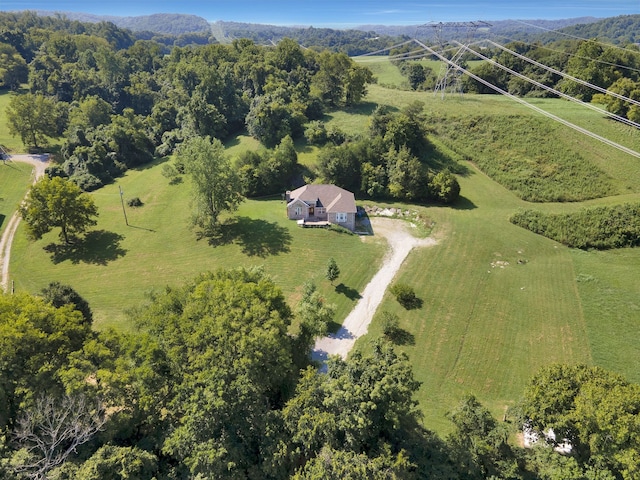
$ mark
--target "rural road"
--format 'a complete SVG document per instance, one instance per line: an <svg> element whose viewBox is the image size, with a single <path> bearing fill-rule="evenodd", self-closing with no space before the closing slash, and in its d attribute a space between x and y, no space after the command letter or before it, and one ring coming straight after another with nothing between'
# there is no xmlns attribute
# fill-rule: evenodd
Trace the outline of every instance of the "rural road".
<svg viewBox="0 0 640 480"><path fill-rule="evenodd" d="M21 219L20 214L16 211L9 221L5 230L0 239L0 288L7 293L9 286L9 269L11 248L14 236ZM35 183L39 178L43 176L48 163L49 155L11 155L5 162L20 162L29 164L34 167L33 174L33 182Z"/></svg>
<svg viewBox="0 0 640 480"><path fill-rule="evenodd" d="M384 257L382 266L362 292L360 300L346 318L338 332L317 340L312 355L313 360L324 362L331 355L339 355L345 359L357 339L367 333L368 326L382 300L387 287L392 281L404 261L413 248L431 246L437 244L433 238L418 239L410 233L408 223L401 220L378 217L372 217L371 222L374 233L388 239L389 249Z"/></svg>

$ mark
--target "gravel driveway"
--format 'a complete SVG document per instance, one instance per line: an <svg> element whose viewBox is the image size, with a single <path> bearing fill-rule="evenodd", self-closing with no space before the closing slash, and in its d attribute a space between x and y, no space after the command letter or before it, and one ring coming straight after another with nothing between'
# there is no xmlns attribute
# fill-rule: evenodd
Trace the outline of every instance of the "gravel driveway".
<svg viewBox="0 0 640 480"><path fill-rule="evenodd" d="M345 359L357 339L367 333L368 326L382 300L386 290L411 250L415 247L425 247L435 245L436 241L431 238L420 239L413 236L410 232L410 226L406 221L379 217L372 217L371 222L374 234L384 237L388 241L389 249L385 256L381 267L361 294L361 298L345 320L338 332L317 340L311 357L317 361L325 361L329 355L339 355Z"/></svg>

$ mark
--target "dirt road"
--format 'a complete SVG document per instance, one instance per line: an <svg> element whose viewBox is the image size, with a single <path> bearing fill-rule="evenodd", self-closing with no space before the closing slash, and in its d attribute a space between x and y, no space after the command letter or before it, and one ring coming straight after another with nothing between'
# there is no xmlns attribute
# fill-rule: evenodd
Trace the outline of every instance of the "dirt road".
<svg viewBox="0 0 640 480"><path fill-rule="evenodd" d="M312 353L312 359L319 361L325 361L329 355L337 354L345 358L357 339L367 332L368 326L381 302L386 290L411 250L416 247L425 247L435 245L436 241L432 238L420 239L413 236L409 230L409 225L406 221L379 217L373 217L371 221L374 233L388 239L389 249L383 260L382 266L362 292L362 296L354 308L347 317L338 332L318 340Z"/></svg>
<svg viewBox="0 0 640 480"><path fill-rule="evenodd" d="M0 239L0 287L6 292L9 287L9 269L11 248L14 236L21 218L16 211L9 221L5 230ZM20 162L29 164L34 167L33 178L34 183L43 175L48 164L49 155L12 155L5 161L10 162Z"/></svg>

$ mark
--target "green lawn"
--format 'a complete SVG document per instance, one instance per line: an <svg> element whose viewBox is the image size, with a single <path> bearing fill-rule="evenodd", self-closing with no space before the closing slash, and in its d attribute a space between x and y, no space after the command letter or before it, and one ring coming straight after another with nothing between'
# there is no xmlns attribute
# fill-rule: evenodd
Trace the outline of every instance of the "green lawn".
<svg viewBox="0 0 640 480"><path fill-rule="evenodd" d="M224 229L225 238L216 239L212 244L206 239L198 240L189 225L189 186L187 182L171 186L161 174L161 164L141 170L129 172L115 184L101 189L93 194L100 213L98 224L88 246L73 252L46 252L43 247L58 241L56 231L37 242L28 242L21 227L15 241L10 271L18 289L36 292L54 279L71 285L93 306L96 328L111 326L127 328L125 310L144 301L146 293L170 285L178 285L203 271L220 267L263 265L265 269L283 289L289 300L294 304L305 281L313 280L331 303L336 303L339 319L343 319L355 303L355 299L339 293L323 278L325 264L332 255L343 272L337 283L361 291L375 272L384 251L385 246L371 238L364 242L357 236L319 229L301 229L286 218L284 205L280 200L246 201L230 220L234 223ZM127 215L130 226L126 227L117 186L122 186L125 199L139 197L145 205L136 209L127 207Z"/></svg>
<svg viewBox="0 0 640 480"><path fill-rule="evenodd" d="M25 151L19 136L14 138L9 132L8 124L6 118L6 109L9 103L12 93L6 90L0 90L0 144L13 153L21 152Z"/></svg>
<svg viewBox="0 0 640 480"><path fill-rule="evenodd" d="M27 187L31 181L32 168L28 165L15 162L0 162L0 235L3 233L11 217L24 197Z"/></svg>
<svg viewBox="0 0 640 480"><path fill-rule="evenodd" d="M437 246L413 252L401 271L398 280L413 286L423 302L422 309L404 311L389 294L380 309L398 313L403 328L408 332L408 344L400 347L409 355L418 379L423 382L418 397L425 415L425 425L439 431L447 431L450 425L443 415L467 393L473 393L499 417L518 399L528 378L542 365L552 362L592 362L585 321L575 280L576 275L571 253L568 248L509 224L508 213L525 203L475 170L470 176L460 179L465 200L461 209L429 207L424 212L436 221ZM374 338L381 328L378 315L372 328ZM359 341L359 348L368 348L369 338Z"/></svg>

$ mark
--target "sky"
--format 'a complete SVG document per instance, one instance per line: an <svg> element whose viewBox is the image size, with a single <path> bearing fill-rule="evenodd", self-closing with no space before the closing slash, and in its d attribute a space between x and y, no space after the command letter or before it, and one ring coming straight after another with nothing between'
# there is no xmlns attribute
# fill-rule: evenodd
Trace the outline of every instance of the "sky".
<svg viewBox="0 0 640 480"><path fill-rule="evenodd" d="M62 12L80 12L101 15L132 16L160 13L181 13L198 15L210 21L220 20L253 23L341 28L372 24L389 25L413 25L431 22L519 19L559 19L589 16L600 18L640 13L640 0L437 0L433 1L325 0L129 0L0 0L0 11L23 10L46 10Z"/></svg>

